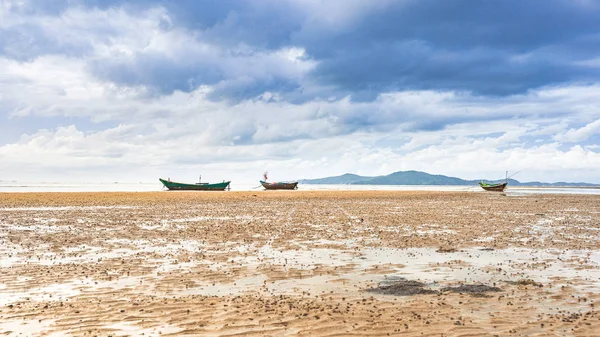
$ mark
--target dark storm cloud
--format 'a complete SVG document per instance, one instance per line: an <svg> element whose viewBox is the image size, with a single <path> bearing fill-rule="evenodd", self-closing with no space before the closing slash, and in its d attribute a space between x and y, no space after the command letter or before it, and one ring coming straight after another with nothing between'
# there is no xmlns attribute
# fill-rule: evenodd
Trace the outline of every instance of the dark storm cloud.
<svg viewBox="0 0 600 337"><path fill-rule="evenodd" d="M318 35L314 30L310 34L298 36L310 55L320 62L313 74L319 81L347 89L348 93L379 92L393 90L417 89L465 90L484 95L504 95L522 93L529 89L575 81L597 81L600 77L598 68L592 69L579 66L575 62L600 55L600 44L596 43L600 35L600 8L597 2L557 1L436 1L423 0L399 2L362 18L342 33Z"/></svg>
<svg viewBox="0 0 600 337"><path fill-rule="evenodd" d="M286 99L298 103L317 98L350 96L353 101L372 101L382 92L409 90L444 90L469 91L477 95L506 96L549 85L569 84L573 82L596 83L600 78L600 66L585 66L585 61L600 57L600 3L594 1L550 0L529 1L435 0L379 1L353 6L356 2L325 2L323 8L299 1L251 1L233 0L211 1L158 1L82 0L68 2L72 5L101 9L121 8L133 16L152 7L163 6L171 18L172 27L184 29L197 40L227 50L243 45L252 50L266 52L292 47L304 48L307 57L315 61L316 67L302 77L286 78L276 74L261 77L251 74L242 80L243 74L223 72L200 59L182 65L164 55L140 52L133 60L95 59L89 66L97 76L124 85L144 85L166 95L174 90L193 91L197 86L219 84L211 98L237 100L254 97L265 91L278 92ZM68 46L53 44L53 38L36 28L23 25L18 29L1 31L0 40L4 55L22 59L46 53L69 53L77 55L86 52L86 46ZM50 6L45 2L19 11L58 15L65 10L67 1ZM318 92L306 90L307 82L325 88Z"/></svg>
<svg viewBox="0 0 600 337"><path fill-rule="evenodd" d="M159 94L167 94L177 90L188 92L194 90L198 84L214 84L222 78L216 69L200 64L180 64L162 54L152 53L140 53L132 60L126 60L105 58L89 62L89 70L99 78L109 80L119 85L130 86L144 85L157 90Z"/></svg>
<svg viewBox="0 0 600 337"><path fill-rule="evenodd" d="M582 67L576 62L600 56L600 27L600 8L597 3L581 1L475 1L459 0L443 1L422 0L418 1L398 1L362 15L358 12L356 20L344 24L342 30L335 30L324 24L311 20L311 11L302 11L303 4L292 5L287 2L250 2L238 1L212 2L163 2L177 22L189 28L205 31L204 37L217 43L233 45L243 43L259 48L279 48L286 45L303 47L318 64L309 77L318 83L333 86L332 94L338 96L351 95L353 100L366 101L374 99L381 92L411 89L462 90L484 95L505 95L516 94L547 85L558 85L575 81L596 82L600 77L598 68ZM231 89L222 91L243 99L260 91L274 88L257 86L250 90ZM286 92L295 86L287 84L278 91ZM353 10L339 5L338 11Z"/></svg>
<svg viewBox="0 0 600 337"><path fill-rule="evenodd" d="M289 44L292 33L300 29L306 17L299 12L297 7L286 1L272 0L257 1L249 0L156 0L152 1L140 0L81 0L79 3L89 7L104 9L115 8L122 8L127 11L132 12L159 6L165 8L174 19L175 24L193 31L203 31L202 39L208 39L222 45L235 45L243 43L257 47L275 49Z"/></svg>

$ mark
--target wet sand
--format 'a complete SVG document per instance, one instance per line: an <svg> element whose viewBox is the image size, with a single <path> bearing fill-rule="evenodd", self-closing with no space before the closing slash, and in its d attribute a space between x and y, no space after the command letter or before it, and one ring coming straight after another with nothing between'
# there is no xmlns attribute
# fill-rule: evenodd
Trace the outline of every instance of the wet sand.
<svg viewBox="0 0 600 337"><path fill-rule="evenodd" d="M31 193L0 193L0 335L16 336L389 336L598 336L600 322L595 305L600 299L600 195L544 195L510 196L487 193L374 191L258 191L254 192Z"/></svg>

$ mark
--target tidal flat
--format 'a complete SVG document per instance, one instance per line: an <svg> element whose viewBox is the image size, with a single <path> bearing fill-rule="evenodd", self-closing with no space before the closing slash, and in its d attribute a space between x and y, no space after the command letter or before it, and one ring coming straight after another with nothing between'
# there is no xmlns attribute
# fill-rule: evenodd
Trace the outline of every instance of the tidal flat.
<svg viewBox="0 0 600 337"><path fill-rule="evenodd" d="M305 191L0 193L0 336L454 336L598 336L600 321L596 306L600 298L600 195L543 195L509 196L499 193L437 192L431 191Z"/></svg>

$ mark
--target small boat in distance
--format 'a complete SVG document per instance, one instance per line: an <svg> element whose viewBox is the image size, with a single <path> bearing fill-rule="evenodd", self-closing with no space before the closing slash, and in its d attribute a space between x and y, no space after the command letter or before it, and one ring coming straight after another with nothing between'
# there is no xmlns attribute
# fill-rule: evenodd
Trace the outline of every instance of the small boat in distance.
<svg viewBox="0 0 600 337"><path fill-rule="evenodd" d="M261 180L260 182L263 187L268 190L292 190L297 189L298 182L277 182L271 183L264 181Z"/></svg>
<svg viewBox="0 0 600 337"><path fill-rule="evenodd" d="M272 182L274 183L267 182L268 178L267 173L268 175L268 172L264 172L263 176L264 180L260 180L261 185L266 189L269 190L293 190L297 189L298 181L286 182Z"/></svg>
<svg viewBox="0 0 600 337"><path fill-rule="evenodd" d="M169 190L178 190L201 191L222 191L229 188L230 181L224 181L220 183L212 183L214 184L206 183L183 183L173 182L169 180L171 179L166 180L162 179L158 180Z"/></svg>
<svg viewBox="0 0 600 337"><path fill-rule="evenodd" d="M479 182L480 187L487 191L502 192L504 191L507 186L508 182L508 171L506 171L506 175L505 182L503 183L498 183L492 184L481 182Z"/></svg>
<svg viewBox="0 0 600 337"><path fill-rule="evenodd" d="M489 184L481 182L479 182L479 184L484 190L488 191L503 192L507 185L507 182L495 184Z"/></svg>

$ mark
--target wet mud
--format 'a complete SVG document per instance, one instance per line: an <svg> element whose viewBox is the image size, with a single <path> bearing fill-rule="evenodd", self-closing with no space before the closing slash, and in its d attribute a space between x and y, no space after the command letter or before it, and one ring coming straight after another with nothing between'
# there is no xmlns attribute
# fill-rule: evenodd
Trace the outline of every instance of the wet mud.
<svg viewBox="0 0 600 337"><path fill-rule="evenodd" d="M600 297L600 197L591 195L546 195L506 196L483 193L377 191L256 191L252 192L60 193L0 193L0 335L7 336L372 336L597 336L600 326L597 304Z"/></svg>

